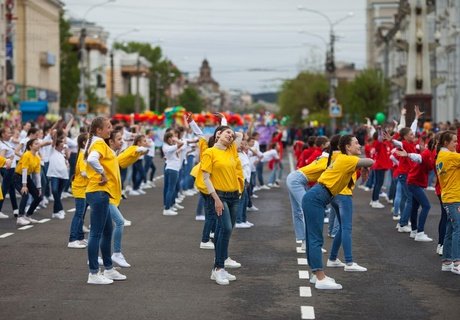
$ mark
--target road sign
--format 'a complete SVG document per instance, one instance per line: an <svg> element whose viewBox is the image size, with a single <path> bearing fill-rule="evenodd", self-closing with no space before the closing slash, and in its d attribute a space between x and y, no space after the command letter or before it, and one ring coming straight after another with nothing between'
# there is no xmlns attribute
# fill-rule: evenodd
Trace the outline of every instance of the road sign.
<svg viewBox="0 0 460 320"><path fill-rule="evenodd" d="M342 117L342 106L339 104L331 104L329 107L329 116L332 118L337 118Z"/></svg>
<svg viewBox="0 0 460 320"><path fill-rule="evenodd" d="M76 110L77 114L87 114L88 112L88 104L85 102L77 102Z"/></svg>

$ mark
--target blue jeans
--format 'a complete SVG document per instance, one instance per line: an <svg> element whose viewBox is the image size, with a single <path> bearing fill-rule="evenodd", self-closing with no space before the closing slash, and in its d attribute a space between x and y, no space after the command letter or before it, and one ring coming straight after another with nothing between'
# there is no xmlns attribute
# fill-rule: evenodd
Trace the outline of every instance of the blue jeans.
<svg viewBox="0 0 460 320"><path fill-rule="evenodd" d="M393 172L391 172L391 182L388 195L389 199L394 200L395 200L396 190L396 182L397 182L396 178L393 178Z"/></svg>
<svg viewBox="0 0 460 320"><path fill-rule="evenodd" d="M412 195L409 190L407 184L407 174L400 174L398 177L398 187L400 188L400 192L401 198L399 208L401 216L400 220L399 222L401 227L402 227L408 224L409 218L411 214L412 200ZM395 211L396 209L396 203L395 205Z"/></svg>
<svg viewBox="0 0 460 320"><path fill-rule="evenodd" d="M83 240L84 238L83 225L86 212L88 206L85 198L75 198L75 210L73 218L71 224L70 231L69 242L72 242L78 240Z"/></svg>
<svg viewBox="0 0 460 320"><path fill-rule="evenodd" d="M188 190L193 188L194 180L194 179L190 174L191 171L194 165L194 156L192 155L188 155L187 158L187 162L184 167L182 179L181 184L182 190Z"/></svg>
<svg viewBox="0 0 460 320"><path fill-rule="evenodd" d="M244 189L242 194L240 200L237 213L236 222L238 223L242 223L247 221L247 210L248 198L249 198L248 194L248 190L247 185Z"/></svg>
<svg viewBox="0 0 460 320"><path fill-rule="evenodd" d="M438 195L438 197L441 207L441 217L438 226L438 233L439 237L438 240L438 244L443 245L446 232L447 217L447 213L445 207L442 202L441 198L442 197Z"/></svg>
<svg viewBox="0 0 460 320"><path fill-rule="evenodd" d="M281 169L279 165L280 162L278 161L279 162L275 162L273 166L273 169L270 174L269 178L268 183L272 184L276 181L278 173Z"/></svg>
<svg viewBox="0 0 460 320"><path fill-rule="evenodd" d="M337 217L340 224L340 227L334 239L331 250L329 259L333 261L337 259L338 252L341 245L343 246L344 256L346 263L353 263L352 250L352 212L353 214L352 196L348 195L338 195L334 197L333 202L335 202L339 208Z"/></svg>
<svg viewBox="0 0 460 320"><path fill-rule="evenodd" d="M98 256L99 249L100 247L104 266L107 270L112 268L111 252L112 222L109 211L109 194L102 191L97 191L95 192L86 192L86 201L91 208L90 213L90 222L91 226L88 244L88 252L89 270L93 275L99 271Z"/></svg>
<svg viewBox="0 0 460 320"><path fill-rule="evenodd" d="M24 215L28 216L28 217L32 215L42 199L40 192L33 181L30 175L27 178L27 183L28 193L22 195L19 207L19 216L24 216ZM23 185L22 182L22 176L18 174L14 174L14 185L17 191L20 193ZM27 212L25 210L27 203L29 199L29 194L33 199Z"/></svg>
<svg viewBox="0 0 460 320"><path fill-rule="evenodd" d="M115 228L113 229L114 253L120 253L122 248L121 243L123 234L124 226L124 222L125 220L118 208L114 205L113 204L109 204L109 210L112 221L115 223Z"/></svg>
<svg viewBox="0 0 460 320"><path fill-rule="evenodd" d="M51 196L50 183L49 179L47 177L45 184L42 183L42 192L44 196L48 198ZM43 173L45 173L45 178L49 167L49 162L45 162L44 164L44 168ZM71 177L70 175L69 177Z"/></svg>
<svg viewBox="0 0 460 320"><path fill-rule="evenodd" d="M133 186L133 190L137 190L139 189L141 184L145 177L144 169L142 159L138 159L132 166L133 170L132 177Z"/></svg>
<svg viewBox="0 0 460 320"><path fill-rule="evenodd" d="M1 168L0 171L3 177L2 185L2 189L3 195L9 194L13 210L19 209L18 208L18 204L17 204L15 188L13 179L15 172L15 168L5 169L7 168ZM3 207L4 200L0 200L0 212L2 209L2 205Z"/></svg>
<svg viewBox="0 0 460 320"><path fill-rule="evenodd" d="M53 196L54 200L53 207L53 213L57 213L62 210L63 210L63 207L61 197L62 193L66 186L68 182L68 179L63 179L54 177L50 177L50 182Z"/></svg>
<svg viewBox="0 0 460 320"><path fill-rule="evenodd" d="M328 229L328 234L333 237L335 237L338 232L340 228L340 224L339 219L341 218L337 218L339 214L339 208L337 203L332 200L331 203L331 209L328 216L329 220Z"/></svg>
<svg viewBox="0 0 460 320"><path fill-rule="evenodd" d="M179 171L174 170L170 169L166 169L164 175L164 193L163 191L164 199L164 205L166 210L170 209L175 203L176 191L177 184L179 176Z"/></svg>
<svg viewBox="0 0 460 320"><path fill-rule="evenodd" d="M248 205L247 205L250 209L253 206L251 197L254 193L253 194L253 190L256 184L256 172L254 171L255 172L251 172L251 175L249 187L249 192Z"/></svg>
<svg viewBox="0 0 460 320"><path fill-rule="evenodd" d="M200 216L204 215L204 202L205 202L202 194L200 192L199 196L196 211L196 216Z"/></svg>
<svg viewBox="0 0 460 320"><path fill-rule="evenodd" d="M443 203L446 210L448 219L447 222L446 233L444 241L443 252L443 261L460 261L460 202L454 203Z"/></svg>
<svg viewBox="0 0 460 320"><path fill-rule="evenodd" d="M424 232L424 228L425 224L429 211L431 207L430 203L422 187L414 185L408 185L408 189L412 195L411 222L411 226L412 230L417 230L417 232ZM418 210L420 206L422 207L419 218L418 215Z"/></svg>
<svg viewBox="0 0 460 320"><path fill-rule="evenodd" d="M216 192L223 204L224 208L221 216L217 216L217 221L215 235L215 261L214 268L224 268L225 261L228 257L228 250L229 242L235 222L238 209L239 205L239 197L238 192L226 192L216 191ZM214 206L214 199L210 197L211 202L212 202Z"/></svg>
<svg viewBox="0 0 460 320"><path fill-rule="evenodd" d="M217 219L217 215L215 209L214 201L211 196L206 194L200 193L201 197L202 197L204 202L205 216L205 222L203 227L202 238L202 242L207 243L210 239L210 233L213 232L215 233Z"/></svg>
<svg viewBox="0 0 460 320"><path fill-rule="evenodd" d="M78 153L76 153L72 152L69 157L69 161L68 159L69 165L69 177L72 177L75 173L75 169L78 156ZM67 180L66 181L66 185L64 189L65 191L69 191L69 189L71 185L71 180L69 179Z"/></svg>
<svg viewBox="0 0 460 320"><path fill-rule="evenodd" d="M366 182L365 186L369 188L373 188L375 181L375 173L374 171L376 170L371 169L369 175L369 176Z"/></svg>
<svg viewBox="0 0 460 320"><path fill-rule="evenodd" d="M297 240L305 240L305 229L304 214L302 210L302 199L308 189L308 181L304 174L299 171L293 171L287 176L286 183L288 189L291 206L291 210L294 228L295 235Z"/></svg>
<svg viewBox="0 0 460 320"><path fill-rule="evenodd" d="M144 182L147 182L147 180L152 181L155 174L156 168L153 162L153 157L148 155L145 155L144 158L144 174L145 172L144 178ZM148 175L150 169L151 169L149 179L147 179L147 175Z"/></svg>
<svg viewBox="0 0 460 320"><path fill-rule="evenodd" d="M260 186L264 185L263 174L263 169L264 163L260 161L256 165L256 172L258 181Z"/></svg>
<svg viewBox="0 0 460 320"><path fill-rule="evenodd" d="M120 168L120 175L121 179L122 189L124 189L124 183L126 179L127 173L127 168Z"/></svg>
<svg viewBox="0 0 460 320"><path fill-rule="evenodd" d="M379 195L383 185L385 177L386 170L384 169L379 169L377 170L373 170L374 172L375 182L372 194L372 201L376 201L379 200Z"/></svg>
<svg viewBox="0 0 460 320"><path fill-rule="evenodd" d="M303 209L306 227L306 254L310 267L313 272L323 270L322 255L321 249L324 243L323 232L325 209L327 205L331 202L332 196L329 191L322 184L317 184L307 191L302 200L302 209Z"/></svg>

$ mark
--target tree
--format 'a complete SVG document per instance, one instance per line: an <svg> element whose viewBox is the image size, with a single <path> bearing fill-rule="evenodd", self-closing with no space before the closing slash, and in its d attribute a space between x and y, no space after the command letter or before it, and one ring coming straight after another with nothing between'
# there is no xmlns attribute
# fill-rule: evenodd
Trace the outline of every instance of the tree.
<svg viewBox="0 0 460 320"><path fill-rule="evenodd" d="M69 42L70 35L70 25L68 21L64 19L63 15L61 12L59 28L60 26L60 101L61 107L68 108L75 108L79 93L79 88L78 88L80 72L78 66L78 57L77 53Z"/></svg>
<svg viewBox="0 0 460 320"><path fill-rule="evenodd" d="M179 104L186 108L189 112L197 113L201 112L204 108L204 103L198 92L195 88L191 87L187 87L184 91L179 97Z"/></svg>
<svg viewBox="0 0 460 320"><path fill-rule="evenodd" d="M281 91L279 95L278 102L280 106L280 115L283 116L289 115L295 124L299 124L303 122L302 115L302 109L308 109L310 113L319 112L327 107L328 97L328 83L326 78L322 74L309 72L302 72L294 79L288 80L283 83Z"/></svg>
<svg viewBox="0 0 460 320"><path fill-rule="evenodd" d="M136 95L128 94L128 95L117 97L117 113L130 114L135 112ZM145 104L143 99L140 99L140 106L141 110L145 110Z"/></svg>
<svg viewBox="0 0 460 320"><path fill-rule="evenodd" d="M344 113L349 114L354 122L361 122L364 117L373 118L377 112L386 112L388 104L390 92L390 86L388 80L384 78L383 74L381 71L373 69L366 69L357 76L354 81L342 88L339 85L338 96L340 91L342 95L341 99L344 110Z"/></svg>
<svg viewBox="0 0 460 320"><path fill-rule="evenodd" d="M122 50L129 53L138 53L149 61L152 65L150 69L150 105L154 107L157 93L159 96L160 111L163 111L169 104L170 100L163 89L167 89L181 74L178 68L168 59L162 57L162 51L160 47L152 47L150 43L134 42L127 43L115 43L114 48Z"/></svg>

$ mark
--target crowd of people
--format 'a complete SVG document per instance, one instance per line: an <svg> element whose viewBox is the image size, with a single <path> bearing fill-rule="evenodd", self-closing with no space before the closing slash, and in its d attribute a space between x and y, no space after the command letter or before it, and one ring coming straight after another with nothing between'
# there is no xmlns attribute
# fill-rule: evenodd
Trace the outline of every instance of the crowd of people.
<svg viewBox="0 0 460 320"><path fill-rule="evenodd" d="M430 130L419 130L418 124L423 113L415 106L415 117L410 127L406 127L406 109L402 108L400 121L393 124L374 127L368 118L367 124L360 129L365 129L364 142L365 156L361 156L361 147L357 138L350 135L334 135L330 139L324 136L310 136L303 141L297 140L292 147L297 161L297 170L290 173L286 180L290 198L293 222L296 239L301 242L313 274L310 280L319 289L342 289L341 285L325 274L320 252L327 252L322 247L324 243L323 232L323 223L329 223L327 235L333 239L326 267L340 267L347 271L364 272L368 269L354 262L352 252L352 219L353 213L352 196L355 185L372 193L369 205L373 209L381 210L386 208L379 200L384 198L391 207L392 219L398 221L396 228L399 233L409 233L410 238L418 242L430 242L434 240L425 233L425 223L431 207L425 190L434 190L438 196L442 214L438 225L438 242L436 253L443 257L441 271L450 271L455 274L460 274L460 227L458 223L460 208L460 190L457 180L460 176L460 149L457 142L460 131L458 123L435 133ZM337 257L340 246L343 247L345 262L340 261Z"/></svg>
<svg viewBox="0 0 460 320"><path fill-rule="evenodd" d="M222 122L208 137L187 113L183 125L174 124L167 128L154 130L145 126L97 117L89 123L78 123L72 118L41 126L27 122L20 128L6 126L0 129L0 162L2 177L2 192L11 201L12 213L19 227L40 222L34 218L34 212L54 202L51 218L62 220L66 215L61 199L72 196L75 202L74 214L70 223L67 247L71 249L87 249L89 273L87 282L91 284L109 284L127 277L112 266L130 268L122 248L124 227L131 224L119 210L123 198L146 194L145 189L154 188L156 168L153 160L158 152L164 161L163 216L175 216L184 208L181 204L185 197L198 195L195 220L204 221L199 248L214 251L210 278L221 286L237 279L226 270L242 266L230 257L229 248L233 228L249 229L255 225L247 220L248 212L259 210L254 204L258 191L279 188L283 175L283 155L288 145L284 128L256 128L252 122L245 130L232 130L222 114L215 114ZM353 193L355 186L371 192L370 207L377 210L386 209L379 199L385 199L391 207L393 219L398 220L397 232L409 234L417 242L433 241L423 230L431 206L425 192L433 185L439 198L442 212L439 228L437 253L442 255L442 270L460 274L460 228L458 218L460 195L458 183L460 163L457 140L460 129L451 127L437 133L421 132L417 125L422 112L415 106L415 118L410 128L405 125L406 110L402 109L400 122L390 126L371 126L370 119L366 125L365 146L361 146L357 136L348 134L329 137L311 135L293 142L293 151L298 169L288 174L286 181L291 207L295 236L302 246L313 274L310 280L319 289L342 289L341 285L325 274L322 259L324 251L323 224L329 222L327 235L333 239L326 267L342 267L346 271L368 271L353 259L352 248ZM0 198L0 219L10 218L2 209L4 200ZM89 227L85 227L85 217L88 207L90 211ZM344 252L344 263L337 258L341 246ZM270 173L266 184L263 171L268 169ZM17 195L21 198L18 206Z"/></svg>

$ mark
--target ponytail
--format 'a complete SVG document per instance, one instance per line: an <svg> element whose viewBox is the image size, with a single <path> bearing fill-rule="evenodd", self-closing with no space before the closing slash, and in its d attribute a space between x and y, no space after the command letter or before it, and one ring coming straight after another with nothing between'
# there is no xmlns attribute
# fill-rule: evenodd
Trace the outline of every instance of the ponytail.
<svg viewBox="0 0 460 320"><path fill-rule="evenodd" d="M329 154L327 163L326 168L328 168L331 163L332 157L333 152L339 150L338 147L339 142L340 138L340 135L335 135L331 137L329 149Z"/></svg>
<svg viewBox="0 0 460 320"><path fill-rule="evenodd" d="M105 121L108 120L104 117L97 117L93 119L93 120L90 127L89 134L88 142L87 142L84 155L84 159L86 160L88 156L89 152L89 148L90 148L93 137L96 135L97 129L103 129Z"/></svg>

